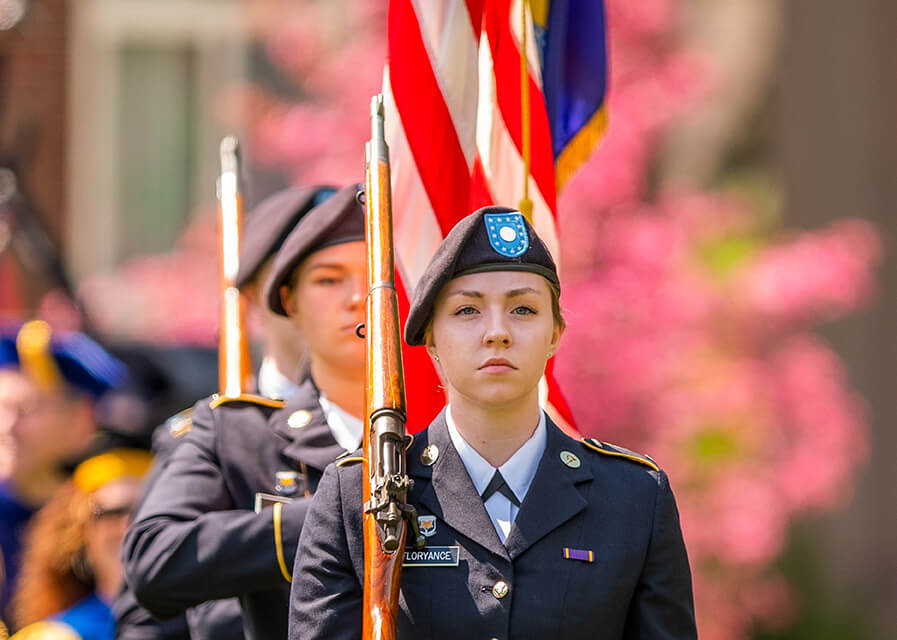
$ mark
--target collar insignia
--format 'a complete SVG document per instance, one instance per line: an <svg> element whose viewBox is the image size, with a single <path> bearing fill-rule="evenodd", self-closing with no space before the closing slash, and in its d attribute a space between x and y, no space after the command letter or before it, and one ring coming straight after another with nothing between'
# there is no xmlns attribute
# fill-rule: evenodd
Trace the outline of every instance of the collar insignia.
<svg viewBox="0 0 897 640"><path fill-rule="evenodd" d="M438 458L439 454L439 448L434 444L429 444L423 451L420 456L421 463L426 466L432 466Z"/></svg>
<svg viewBox="0 0 897 640"><path fill-rule="evenodd" d="M311 422L312 416L311 412L303 409L293 412L289 417L287 421L288 426L293 429L299 429L305 427Z"/></svg>
<svg viewBox="0 0 897 640"><path fill-rule="evenodd" d="M562 450L559 455L562 462L568 467L572 469L576 469L581 466L581 462L578 456L571 452L566 450Z"/></svg>

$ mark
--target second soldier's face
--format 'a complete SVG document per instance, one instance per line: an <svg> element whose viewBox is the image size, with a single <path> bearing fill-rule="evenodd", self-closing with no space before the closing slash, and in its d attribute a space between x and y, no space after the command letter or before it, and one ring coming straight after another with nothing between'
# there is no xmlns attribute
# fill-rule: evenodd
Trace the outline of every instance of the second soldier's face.
<svg viewBox="0 0 897 640"><path fill-rule="evenodd" d="M299 266L295 286L289 296L287 309L294 324L302 333L307 344L313 368L325 364L343 369L348 377L355 378L363 375L365 342L356 335L356 326L364 322L367 285L367 263L365 242L355 241L336 245L322 249L308 256Z"/></svg>
<svg viewBox="0 0 897 640"><path fill-rule="evenodd" d="M551 292L547 282L542 276L528 272L496 271L472 274L455 278L444 287L436 301L428 351L438 358L438 363L448 387L449 401L453 403L461 399L488 408L499 409L538 397L538 386L548 359L556 350L562 331L553 318Z"/></svg>

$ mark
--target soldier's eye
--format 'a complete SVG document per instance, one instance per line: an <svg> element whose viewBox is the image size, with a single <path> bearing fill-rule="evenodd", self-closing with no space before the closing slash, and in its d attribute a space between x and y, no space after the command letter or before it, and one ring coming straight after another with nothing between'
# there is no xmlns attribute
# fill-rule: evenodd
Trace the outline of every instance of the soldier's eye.
<svg viewBox="0 0 897 640"><path fill-rule="evenodd" d="M513 309L512 313L516 315L532 315L537 312L532 308L527 306L522 305Z"/></svg>
<svg viewBox="0 0 897 640"><path fill-rule="evenodd" d="M457 316L472 315L478 313L477 309L473 307L469 306L465 306L458 309L453 314Z"/></svg>

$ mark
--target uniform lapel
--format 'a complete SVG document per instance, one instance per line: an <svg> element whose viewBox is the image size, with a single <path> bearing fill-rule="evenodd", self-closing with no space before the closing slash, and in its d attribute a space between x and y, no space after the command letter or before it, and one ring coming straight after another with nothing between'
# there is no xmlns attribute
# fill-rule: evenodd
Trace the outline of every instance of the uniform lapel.
<svg viewBox="0 0 897 640"><path fill-rule="evenodd" d="M424 438L419 438L409 450L408 455L409 474L421 478L430 478L430 482L419 484L414 496L418 502L456 531L503 558L508 559L508 551L501 541L460 457L450 439L443 411L428 428ZM420 456L427 445L435 445L439 452L436 462L429 467L422 464Z"/></svg>
<svg viewBox="0 0 897 640"><path fill-rule="evenodd" d="M533 480L505 543L511 558L515 559L544 536L576 515L587 506L587 502L576 485L594 479L588 460L581 460L579 468L571 468L561 460L561 451L573 452L581 449L577 442L566 435L548 419L546 448Z"/></svg>
<svg viewBox="0 0 897 640"><path fill-rule="evenodd" d="M293 462L294 469L301 462L322 471L341 454L345 451L334 439L318 401L318 392L311 378L306 379L282 409L272 414L269 425L277 434L286 440L286 445L281 449L282 456Z"/></svg>

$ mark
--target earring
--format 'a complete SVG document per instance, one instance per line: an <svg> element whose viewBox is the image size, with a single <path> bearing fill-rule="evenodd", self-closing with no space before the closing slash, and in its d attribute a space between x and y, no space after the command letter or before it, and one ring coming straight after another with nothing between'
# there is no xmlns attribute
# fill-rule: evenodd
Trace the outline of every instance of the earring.
<svg viewBox="0 0 897 640"><path fill-rule="evenodd" d="M434 355L434 359L437 361L441 360L440 359L438 355Z"/></svg>

